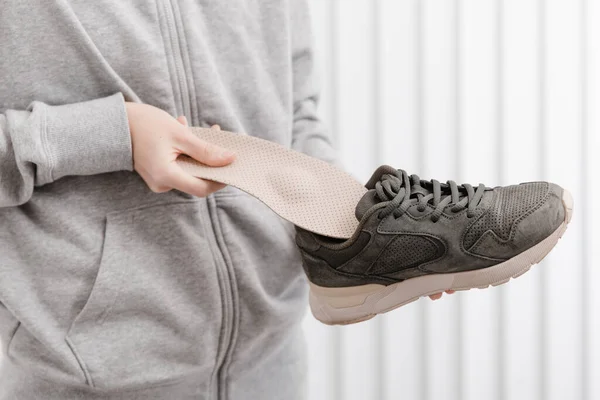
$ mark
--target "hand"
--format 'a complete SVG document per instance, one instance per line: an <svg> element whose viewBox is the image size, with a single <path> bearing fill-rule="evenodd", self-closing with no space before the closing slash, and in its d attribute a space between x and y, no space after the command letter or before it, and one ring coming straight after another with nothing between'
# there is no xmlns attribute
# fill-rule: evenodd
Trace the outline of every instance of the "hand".
<svg viewBox="0 0 600 400"><path fill-rule="evenodd" d="M165 192L175 189L200 197L204 197L226 186L224 184L197 178L184 172L175 161L180 154L185 154L206 165L217 167L228 165L235 159L234 153L225 149L202 140L192 134L188 128L186 118L182 116L176 119L161 109L144 104L126 102L126 106L132 142L134 168L152 191L158 193ZM221 129L215 125L212 129Z"/></svg>
<svg viewBox="0 0 600 400"><path fill-rule="evenodd" d="M437 300L441 298L443 294L442 292L428 296L432 299L430 300ZM446 294L452 294L456 292L453 290L448 290L444 292L448 293Z"/></svg>

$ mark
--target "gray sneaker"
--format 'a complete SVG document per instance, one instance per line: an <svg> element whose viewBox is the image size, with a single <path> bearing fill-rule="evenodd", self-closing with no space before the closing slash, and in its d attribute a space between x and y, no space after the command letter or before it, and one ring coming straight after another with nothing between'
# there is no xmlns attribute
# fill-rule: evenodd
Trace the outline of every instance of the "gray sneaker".
<svg viewBox="0 0 600 400"><path fill-rule="evenodd" d="M452 181L443 184L435 180L427 181L388 166L379 167L366 185L368 191L358 204L355 213L360 223L354 235L349 240L331 239L297 228L296 241L301 250L304 268L310 282L310 306L315 317L326 324L347 324L363 321L426 296L449 290L465 290L499 285L519 276L541 260L555 245L564 232L572 216L573 200L569 192L552 183L536 182L504 187L489 188L484 186L458 185Z"/></svg>

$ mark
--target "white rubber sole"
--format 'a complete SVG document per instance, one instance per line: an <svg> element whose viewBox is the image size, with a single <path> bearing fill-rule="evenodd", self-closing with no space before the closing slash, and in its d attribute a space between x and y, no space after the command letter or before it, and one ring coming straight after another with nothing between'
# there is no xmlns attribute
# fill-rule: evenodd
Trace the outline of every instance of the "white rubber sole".
<svg viewBox="0 0 600 400"><path fill-rule="evenodd" d="M414 278L387 286L376 284L342 288L328 288L310 284L309 302L313 315L320 321L329 325L342 325L355 323L367 320L378 314L384 313L412 302L422 297L450 290L468 290L474 288L484 289L490 286L497 286L507 282L512 278L516 278L528 271L532 265L539 263L557 243L565 231L572 217L573 207L573 200L569 191L563 190L563 204L565 208L565 220L558 229L540 243L510 259L494 266L478 270L455 273L430 275Z"/></svg>

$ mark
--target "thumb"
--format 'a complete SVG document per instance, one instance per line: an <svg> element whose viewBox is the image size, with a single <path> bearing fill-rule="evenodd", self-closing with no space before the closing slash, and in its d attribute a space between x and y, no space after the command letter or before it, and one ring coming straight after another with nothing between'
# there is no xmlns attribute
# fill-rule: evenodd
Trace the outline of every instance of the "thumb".
<svg viewBox="0 0 600 400"><path fill-rule="evenodd" d="M204 141L190 132L187 132L179 144L179 148L183 153L208 166L219 167L227 165L234 161L235 157L235 153L214 144Z"/></svg>

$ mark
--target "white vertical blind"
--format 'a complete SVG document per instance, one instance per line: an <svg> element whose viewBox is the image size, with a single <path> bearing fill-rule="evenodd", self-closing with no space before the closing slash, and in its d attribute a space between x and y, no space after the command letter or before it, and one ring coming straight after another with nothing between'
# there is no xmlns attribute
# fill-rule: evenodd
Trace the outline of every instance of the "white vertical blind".
<svg viewBox="0 0 600 400"><path fill-rule="evenodd" d="M460 10L461 15L460 36L460 74L459 99L461 106L461 129L460 136L461 150L459 162L460 168L459 180L473 183L484 182L491 186L499 184L498 158L502 149L497 146L498 127L496 113L498 109L497 98L498 61L497 56L497 24L495 0L462 0ZM463 294L462 311L463 359L462 388L464 400L497 399L498 390L499 332L496 322L498 318L498 290L473 290L467 294Z"/></svg>
<svg viewBox="0 0 600 400"><path fill-rule="evenodd" d="M595 244L600 243L600 233L596 225L600 218L600 214L592 199L597 199L600 192L598 185L593 185L595 173L598 169L598 151L600 147L600 118L598 112L600 108L600 39L600 1L584 1L582 9L583 45L583 61L582 78L584 107L582 111L583 124L583 153L584 161L582 165L584 172L581 177L582 184L587 185L582 188L586 196L581 203L585 208L582 217L583 226L582 233L587 243L584 255L585 262L582 278L583 284L584 324L582 332L583 367L585 379L584 399L595 399L600 397L600 338L600 292L597 287L600 280L600 270L597 266L600 256L600 247Z"/></svg>
<svg viewBox="0 0 600 400"><path fill-rule="evenodd" d="M308 315L305 324L311 354L309 399L498 399L557 399L592 400L600 397L600 295L594 287L600 285L600 271L594 267L600 256L598 248L600 214L592 207L600 189L592 185L600 147L598 112L600 104L600 1L590 0L311 0L324 90L321 111L324 119L332 128L344 165L363 182L378 165L386 163L426 177L496 185L544 179L554 181L570 189L576 200L575 216L566 235L549 257L526 274L502 287L456 294L435 303L424 299L364 323L346 327L326 327Z"/></svg>
<svg viewBox="0 0 600 400"><path fill-rule="evenodd" d="M418 76L418 68L416 55L418 39L417 1L384 0L380 2L380 52L378 62L380 102L380 137L379 158L376 163L397 164L400 160L409 168L416 168L419 164L419 153L416 133L419 108L416 99ZM381 348L383 364L377 370L381 372L381 398L392 398L401 392L406 398L419 398L421 394L424 363L420 358L420 351L424 339L421 333L421 317L418 307L407 307L396 311L409 320L412 324L403 324L391 314L379 317L382 331L378 336L382 339Z"/></svg>
<svg viewBox="0 0 600 400"><path fill-rule="evenodd" d="M503 17L503 93L502 138L504 151L503 164L503 183L534 180L543 178L542 158L540 152L544 140L540 122L541 114L540 84L542 67L539 48L542 41L540 34L540 1L504 0ZM544 263L533 267L532 271L504 286L503 300L504 320L504 347L505 351L504 392L506 399L543 399L541 387L542 381L541 356L542 330L540 314L541 307L540 270L548 266Z"/></svg>
<svg viewBox="0 0 600 400"><path fill-rule="evenodd" d="M581 34L582 14L580 9L582 2L574 1L548 0L546 4L546 93L545 102L546 118L545 133L546 139L545 173L546 177L569 186L575 198L581 199L584 194L580 177L582 173L582 117ZM581 379L583 375L581 346L577 345L582 337L582 301L581 294L582 252L584 245L581 227L583 213L579 213L576 221L560 251L550 254L548 262L550 268L544 270L547 294L545 311L546 357L547 368L545 378L547 399L581 398Z"/></svg>

